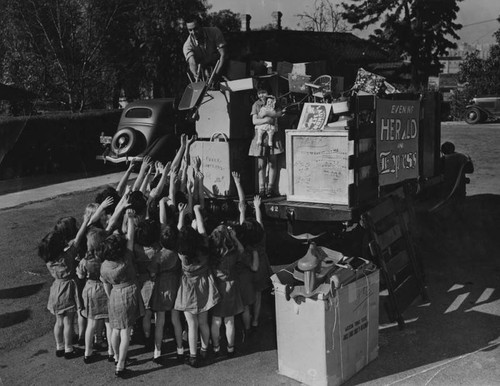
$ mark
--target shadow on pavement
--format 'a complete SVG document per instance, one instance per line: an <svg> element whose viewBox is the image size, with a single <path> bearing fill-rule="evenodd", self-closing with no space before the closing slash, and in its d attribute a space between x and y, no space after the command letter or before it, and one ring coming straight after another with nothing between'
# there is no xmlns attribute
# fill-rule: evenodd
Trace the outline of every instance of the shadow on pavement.
<svg viewBox="0 0 500 386"><path fill-rule="evenodd" d="M500 273L500 236L498 232L500 221L500 196L487 194L467 197L463 205L445 207L435 214L418 213L414 238L418 254L423 258L430 301L426 304L419 304L419 299L403 314L407 322L405 330L400 330L395 326L379 330L379 357L345 384L353 385L409 370L418 371L418 367L436 365L460 360L475 352L492 349L499 345L500 327L500 290L498 284Z"/></svg>
<svg viewBox="0 0 500 386"><path fill-rule="evenodd" d="M3 289L0 290L0 299L14 299L26 297L31 296L39 292L43 287L46 283L39 283L35 284Z"/></svg>

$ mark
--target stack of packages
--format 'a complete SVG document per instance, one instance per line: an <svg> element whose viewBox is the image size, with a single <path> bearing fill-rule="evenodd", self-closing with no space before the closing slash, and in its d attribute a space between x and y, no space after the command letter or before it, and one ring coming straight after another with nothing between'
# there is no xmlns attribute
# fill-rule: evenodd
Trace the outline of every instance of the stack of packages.
<svg viewBox="0 0 500 386"><path fill-rule="evenodd" d="M378 356L379 274L378 269L372 264L360 258L346 258L339 253L325 248L312 246L305 257L272 276L275 291L279 373L309 385L339 385L350 378ZM314 267L315 263L313 284L307 277L309 273L303 269Z"/></svg>

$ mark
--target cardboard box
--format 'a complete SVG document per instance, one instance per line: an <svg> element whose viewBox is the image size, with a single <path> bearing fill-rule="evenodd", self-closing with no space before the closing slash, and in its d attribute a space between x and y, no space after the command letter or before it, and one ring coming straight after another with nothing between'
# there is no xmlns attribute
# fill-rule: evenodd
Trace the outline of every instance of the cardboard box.
<svg viewBox="0 0 500 386"><path fill-rule="evenodd" d="M287 284L287 277L292 277L286 272L282 274L278 273L272 277L275 292L278 356L278 373L289 377L308 385L329 386L339 385L345 382L378 356L379 298L379 271L377 270L343 287L318 297L318 300L307 298L299 304L292 299L287 301L285 295L285 288Z"/></svg>
<svg viewBox="0 0 500 386"><path fill-rule="evenodd" d="M191 160L198 155L201 159L201 171L204 176L204 189L214 196L220 197L237 196L237 191L231 175L232 170L240 172L242 185L245 192L253 192L253 157L248 156L248 151L250 144L250 140L244 140L236 139L219 141L215 136L213 140L198 140L191 145L190 154Z"/></svg>
<svg viewBox="0 0 500 386"><path fill-rule="evenodd" d="M209 91L203 101L199 108L199 119L196 123L196 130L199 138L209 139L215 133L221 133L225 135L230 139L252 139L254 132L254 128L250 114L252 103L252 97L256 97L254 88L244 91L232 92L228 90L218 91ZM248 82L242 79L243 83Z"/></svg>
<svg viewBox="0 0 500 386"><path fill-rule="evenodd" d="M303 75L310 75L313 80L320 76L326 74L326 61L314 61L316 62L293 63L292 73Z"/></svg>

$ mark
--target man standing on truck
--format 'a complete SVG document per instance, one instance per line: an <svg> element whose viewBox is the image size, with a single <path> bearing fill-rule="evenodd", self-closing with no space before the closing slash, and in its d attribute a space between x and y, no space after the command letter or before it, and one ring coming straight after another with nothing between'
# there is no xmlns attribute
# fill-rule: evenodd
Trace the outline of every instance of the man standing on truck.
<svg viewBox="0 0 500 386"><path fill-rule="evenodd" d="M224 65L228 58L226 43L223 35L219 28L215 27L202 27L200 19L198 15L192 15L185 20L189 35L183 46L183 52L189 67L190 72L194 77L195 81L199 81L203 79L208 79L211 70L215 70L215 79L221 75Z"/></svg>
<svg viewBox="0 0 500 386"><path fill-rule="evenodd" d="M472 161L470 157L464 154L455 151L455 145L451 142L444 142L441 147L442 157L442 169L444 181L443 182L443 196L447 199L456 199L460 200L465 198L466 194L466 185L469 181L465 174L473 173L474 169Z"/></svg>

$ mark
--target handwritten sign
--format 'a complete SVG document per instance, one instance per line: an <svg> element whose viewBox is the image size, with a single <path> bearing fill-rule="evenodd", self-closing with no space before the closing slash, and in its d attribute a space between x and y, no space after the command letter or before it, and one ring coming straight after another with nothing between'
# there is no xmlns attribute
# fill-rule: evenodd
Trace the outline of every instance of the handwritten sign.
<svg viewBox="0 0 500 386"><path fill-rule="evenodd" d="M348 140L346 132L324 132L308 133L291 130L286 132L287 138L287 167L289 173L289 194L288 199L294 201L316 202L348 205L348 186L349 182L348 159Z"/></svg>
<svg viewBox="0 0 500 386"><path fill-rule="evenodd" d="M230 160L229 147L227 142L196 141L191 147L190 151L190 155L192 158L192 165L194 161L194 157L199 156L201 159L201 171L204 176L204 187L214 195L225 195L229 194L231 181L230 168Z"/></svg>
<svg viewBox="0 0 500 386"><path fill-rule="evenodd" d="M297 129L300 130L305 130L309 131L314 130L322 130L325 126L328 120L332 106L331 104L317 103L305 103L303 108Z"/></svg>
<svg viewBox="0 0 500 386"><path fill-rule="evenodd" d="M376 134L377 158L379 181L380 186L397 183L408 179L417 178L419 174L418 159L418 149L420 101L396 100L387 100L379 99L377 103L376 120Z"/></svg>

